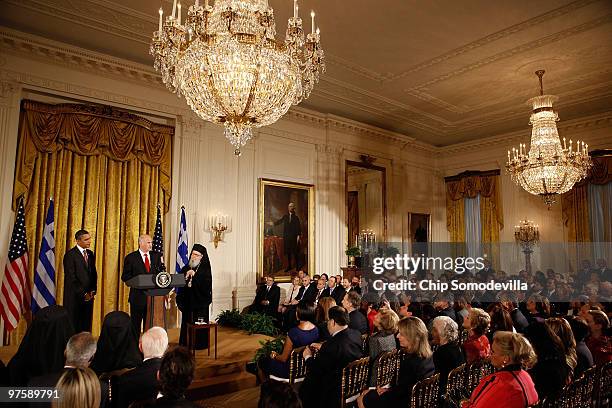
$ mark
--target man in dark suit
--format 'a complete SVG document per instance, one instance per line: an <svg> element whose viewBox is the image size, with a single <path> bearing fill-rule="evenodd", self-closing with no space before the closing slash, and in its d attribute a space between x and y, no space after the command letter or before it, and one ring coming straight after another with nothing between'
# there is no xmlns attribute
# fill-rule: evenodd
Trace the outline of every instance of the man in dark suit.
<svg viewBox="0 0 612 408"><path fill-rule="evenodd" d="M74 334L67 342L64 354L65 356L65 365L63 369L57 372L31 378L28 382L28 387L35 387L54 388L62 375L67 371L76 368L88 368L96 350L97 344L91 333L85 332ZM101 381L101 407L106 406L108 394L108 383L105 381ZM29 407L50 407L52 403L44 403L31 403Z"/></svg>
<svg viewBox="0 0 612 408"><path fill-rule="evenodd" d="M161 266L161 256L158 252L151 251L152 247L152 238L148 235L143 235L138 238L139 249L127 255L124 260L124 266L121 278L124 283L136 276L141 274L156 273ZM131 321L137 333L141 333L141 325L146 328L147 302L147 297L144 291L140 289L130 288L129 297Z"/></svg>
<svg viewBox="0 0 612 408"><path fill-rule="evenodd" d="M308 368L306 377L299 391L304 408L319 407L340 407L340 393L341 375L343 368L351 362L358 359L362 356L361 345L361 338L358 332L349 328L349 317L347 311L338 305L329 309L329 319L327 325L331 338L321 346L315 344L305 348L303 354ZM319 348L319 353L316 359L312 359L312 348Z"/></svg>
<svg viewBox="0 0 612 408"><path fill-rule="evenodd" d="M288 208L288 213L274 223L274 225L283 224L283 232L284 250L287 257L287 267L284 272L289 272L292 268L292 258L295 258L295 269L300 270L299 248L301 233L301 224L298 216L296 215L294 203L289 203Z"/></svg>
<svg viewBox="0 0 612 408"><path fill-rule="evenodd" d="M276 285L272 276L266 276L265 278L266 282L257 289L256 295L252 306L252 310L260 313L267 314L271 316L276 316L280 299L280 288Z"/></svg>
<svg viewBox="0 0 612 408"><path fill-rule="evenodd" d="M116 408L127 408L132 402L148 400L156 398L158 391L158 386L157 373L160 368L162 358L168 346L168 337L166 331L160 327L152 327L143 334L140 338L139 347L144 357L143 362L133 369L116 378L112 385L113 395L113 403Z"/></svg>
<svg viewBox="0 0 612 408"><path fill-rule="evenodd" d="M89 248L91 245L91 235L85 230L80 230L75 233L76 246L67 251L63 258L64 276L64 284L63 305L67 310L71 318L75 332L87 331L91 331L92 323L93 303L97 288L97 274L95 262L95 255Z"/></svg>
<svg viewBox="0 0 612 408"><path fill-rule="evenodd" d="M358 309L360 309L362 297L356 291L350 291L346 293L342 302L342 306L346 309L349 314L349 328L353 329L357 331L361 334L365 334L369 332L369 327L368 322L366 316Z"/></svg>
<svg viewBox="0 0 612 408"><path fill-rule="evenodd" d="M303 279L303 291L301 291L301 297L299 297L300 293L298 293L298 298L296 298L300 304L310 303L314 304L317 294L317 289L315 284L313 284L309 275L306 275Z"/></svg>
<svg viewBox="0 0 612 408"><path fill-rule="evenodd" d="M321 297L327 296L332 297L335 301L337 305L341 305L345 294L345 289L336 282L336 277L331 276L328 281L328 287L324 291Z"/></svg>

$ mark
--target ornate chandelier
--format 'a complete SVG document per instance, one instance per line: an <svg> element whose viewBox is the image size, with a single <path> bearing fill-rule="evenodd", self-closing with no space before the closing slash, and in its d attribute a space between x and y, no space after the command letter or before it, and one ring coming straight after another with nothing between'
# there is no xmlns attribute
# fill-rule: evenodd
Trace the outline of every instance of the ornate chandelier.
<svg viewBox="0 0 612 408"><path fill-rule="evenodd" d="M181 20L181 4L174 0L172 14L163 21L163 9L159 9L159 29L154 32L150 52L154 57L154 68L161 73L162 80L170 90L178 95L182 94L193 111L204 120L225 125L225 135L234 147L236 155L240 155L240 148L252 138L252 128L272 124L287 112L289 108L307 98L318 81L320 73L325 71L324 53L320 46L320 33L314 22L314 12L311 12L312 32L305 36L295 0L293 17L289 18L285 41L281 42L275 40L276 32L273 11L266 0L216 0L212 6L206 1L203 6L196 0L194 5L190 6L185 21Z"/></svg>
<svg viewBox="0 0 612 408"><path fill-rule="evenodd" d="M538 70L535 74L539 77L540 85L540 95L527 101L533 108L533 112L530 118L532 129L530 148L528 153L525 144L520 144L518 149L514 148L508 152L508 160L506 167L513 181L532 194L542 196L545 203L549 206L555 203L557 195L562 194L570 190L574 184L586 176L591 164L587 145L577 140L575 148L571 139L568 147L564 137L562 147L556 125L559 116L553 111L552 104L558 100L556 96L544 94L542 80L545 70Z"/></svg>

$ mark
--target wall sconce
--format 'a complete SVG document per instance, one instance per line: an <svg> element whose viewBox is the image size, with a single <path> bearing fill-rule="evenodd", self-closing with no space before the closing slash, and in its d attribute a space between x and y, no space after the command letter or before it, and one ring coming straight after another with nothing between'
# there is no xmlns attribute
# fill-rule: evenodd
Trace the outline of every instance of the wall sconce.
<svg viewBox="0 0 612 408"><path fill-rule="evenodd" d="M231 221L229 216L225 215L217 214L209 217L209 230L213 233L213 237L214 247L217 248L220 241L223 241L222 234L226 231L230 231L231 227L230 223Z"/></svg>

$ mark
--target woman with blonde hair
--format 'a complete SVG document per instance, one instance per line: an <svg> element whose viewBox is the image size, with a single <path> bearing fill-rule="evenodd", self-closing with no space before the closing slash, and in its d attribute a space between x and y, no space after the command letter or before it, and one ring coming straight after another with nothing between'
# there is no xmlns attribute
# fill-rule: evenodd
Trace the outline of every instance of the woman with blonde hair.
<svg viewBox="0 0 612 408"><path fill-rule="evenodd" d="M94 371L89 368L72 368L65 371L59 380L56 386L60 399L53 400L52 406L55 408L72 408L76 407L83 408L97 408L100 406L101 394L100 382Z"/></svg>
<svg viewBox="0 0 612 408"><path fill-rule="evenodd" d="M536 362L536 355L530 343L523 335L506 331L497 331L494 336L491 357L491 364L496 368L495 372L481 379L479 384L472 393L470 399L462 404L462 408L485 408L502 405L506 408L521 408L532 405L538 402L538 395L533 382L529 374L525 369L530 367Z"/></svg>
<svg viewBox="0 0 612 408"><path fill-rule="evenodd" d="M397 337L403 352L407 355L400 361L400 366L398 384L389 388L382 388L378 387L374 390L367 390L362 393L357 400L359 408L409 406L413 386L418 382L434 374L434 366L431 349L428 340L428 331L422 320L416 317L410 316L399 321Z"/></svg>
<svg viewBox="0 0 612 408"><path fill-rule="evenodd" d="M486 335L491 321L490 315L482 309L473 307L463 321L463 327L468 330L468 337L462 346L467 364L470 364L489 357L490 353L490 344Z"/></svg>
<svg viewBox="0 0 612 408"><path fill-rule="evenodd" d="M376 372L378 364L377 360L380 355L386 352L396 349L396 343L395 339L398 328L399 318L395 312L389 308L385 307L379 310L374 319L375 334L368 338L368 348L371 365L370 374L370 386L376 386Z"/></svg>

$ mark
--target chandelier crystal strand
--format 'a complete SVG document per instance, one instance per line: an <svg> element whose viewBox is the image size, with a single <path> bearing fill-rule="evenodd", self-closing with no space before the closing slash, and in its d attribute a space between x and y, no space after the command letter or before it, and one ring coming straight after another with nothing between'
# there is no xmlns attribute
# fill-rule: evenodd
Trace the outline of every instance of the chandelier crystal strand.
<svg viewBox="0 0 612 408"><path fill-rule="evenodd" d="M321 73L325 71L324 53L320 45L320 30L312 25L312 32L305 36L295 0L293 17L289 18L284 42L275 41L276 31L273 11L266 0L218 0L211 6L207 0L202 6L198 0L189 8L183 25L173 6L173 13L164 19L160 8L160 30L154 32L150 52L154 57L154 67L161 75L162 80L170 90L179 96L183 95L190 108L203 120L225 125L225 135L235 149L235 154L240 156L240 150L253 136L252 129L274 123L287 112L290 107L308 98Z"/></svg>
<svg viewBox="0 0 612 408"><path fill-rule="evenodd" d="M524 144L520 144L518 149L514 148L508 152L508 160L506 167L513 181L531 194L540 195L549 207L556 202L557 195L567 192L579 181L585 177L592 163L588 154L588 145L578 141L575 148L571 139L568 147L564 137L562 146L556 124L559 119L557 114L553 110L553 103L559 99L554 95L544 95L542 83L543 69L536 72L540 80L540 96L532 98L527 102L534 108L530 120L532 127L531 141L528 153Z"/></svg>

